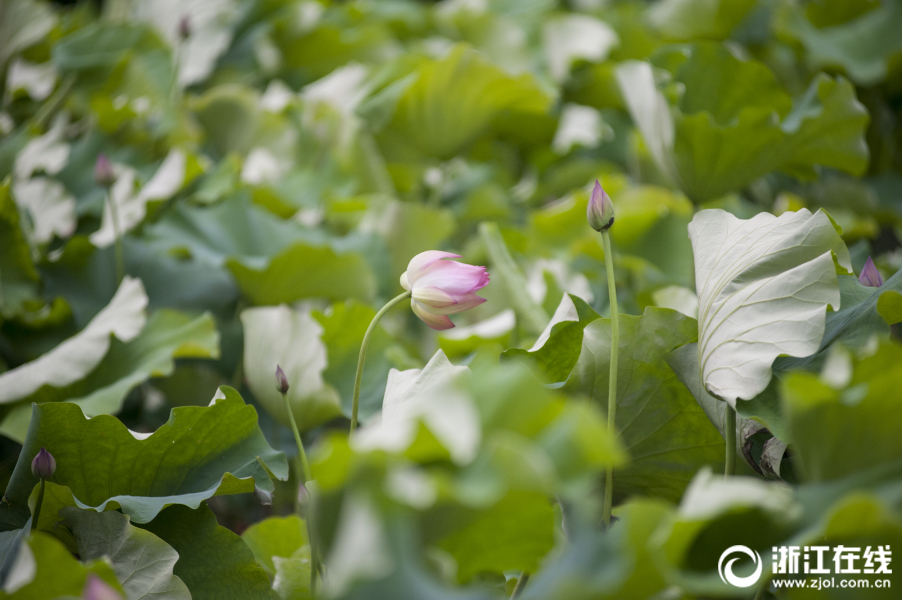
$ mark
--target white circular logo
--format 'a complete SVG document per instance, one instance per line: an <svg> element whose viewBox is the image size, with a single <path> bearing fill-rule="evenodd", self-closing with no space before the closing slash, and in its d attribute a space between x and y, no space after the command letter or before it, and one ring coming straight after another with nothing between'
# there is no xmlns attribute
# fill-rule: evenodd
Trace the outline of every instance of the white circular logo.
<svg viewBox="0 0 902 600"><path fill-rule="evenodd" d="M719 560L718 566L718 570L720 577L724 582L740 588L745 588L754 585L759 579L762 573L763 563L758 553L743 545L735 545L726 549L722 554ZM734 562L739 561L741 557L733 558L727 561L725 566L724 562L730 555L736 553L742 553L750 557L757 565L755 572L748 576L742 577L733 574L732 570Z"/></svg>

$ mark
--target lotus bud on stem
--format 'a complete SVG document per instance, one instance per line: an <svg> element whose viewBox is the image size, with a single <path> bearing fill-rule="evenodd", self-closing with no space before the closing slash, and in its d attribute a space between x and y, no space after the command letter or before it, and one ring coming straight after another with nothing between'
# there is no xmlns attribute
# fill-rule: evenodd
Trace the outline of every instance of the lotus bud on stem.
<svg viewBox="0 0 902 600"><path fill-rule="evenodd" d="M31 527L31 531L36 531L38 524L43 500L45 491L45 482L52 477L56 469L56 462L52 455L43 447L34 458L31 465L31 469L34 476L40 478L40 486L34 514Z"/></svg>
<svg viewBox="0 0 902 600"><path fill-rule="evenodd" d="M486 300L474 294L489 283L489 275L486 268L443 259L448 258L462 258L458 255L440 251L426 251L415 256L409 263L408 268L400 277L400 282L405 291L391 300L376 313L365 333L360 349L354 387L350 432L355 432L358 422L359 398L364 364L370 339L379 321L390 309L407 298L411 298L411 308L416 315L432 329L441 331L455 327L447 315L459 313L482 304Z"/></svg>
<svg viewBox="0 0 902 600"><path fill-rule="evenodd" d="M596 179L587 209L587 219L591 227L601 234L604 249L611 315L611 347L607 415L607 427L608 435L613 438L617 435L616 422L618 357L619 349L619 321L611 242L609 233L614 221L614 208L611 200ZM613 497L613 467L609 466L606 470L602 521L606 531L610 526Z"/></svg>
<svg viewBox="0 0 902 600"><path fill-rule="evenodd" d="M281 366L277 365L275 376L277 390L281 394L298 450L299 454L296 470L299 481L299 488L296 505L298 516L302 518L306 524L311 551L311 573L310 586L311 592L315 592L316 586L316 578L320 568L318 557L314 541L314 534L307 503L302 503L300 499L307 496L306 484L312 480L312 476L301 437L287 395L290 388L288 379Z"/></svg>

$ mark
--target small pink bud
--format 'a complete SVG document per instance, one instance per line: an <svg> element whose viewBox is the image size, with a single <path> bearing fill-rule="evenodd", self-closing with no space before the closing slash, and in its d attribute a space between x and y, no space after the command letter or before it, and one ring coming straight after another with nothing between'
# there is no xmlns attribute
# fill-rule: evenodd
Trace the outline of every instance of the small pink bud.
<svg viewBox="0 0 902 600"><path fill-rule="evenodd" d="M115 181L115 175L113 171L113 165L103 153L100 153L97 157L94 172L94 179L97 184L108 187L112 185Z"/></svg>
<svg viewBox="0 0 902 600"><path fill-rule="evenodd" d="M122 600L122 596L114 589L96 575L92 573L88 575L81 597L82 600Z"/></svg>
<svg viewBox="0 0 902 600"><path fill-rule="evenodd" d="M289 383L285 374L281 367L277 365L276 376L276 389L283 395L287 393L289 389Z"/></svg>
<svg viewBox="0 0 902 600"><path fill-rule="evenodd" d="M587 209L587 218L589 223L592 228L599 232L605 231L611 227L614 221L614 210L612 202L598 181L596 180Z"/></svg>
<svg viewBox="0 0 902 600"><path fill-rule="evenodd" d="M470 265L454 261L441 260L445 258L460 258L459 255L438 251L426 251L415 256L410 262L407 270L400 277L401 286L411 291L411 305L414 313L430 327L436 330L445 330L455 327L447 315L462 312L485 302L484 298L476 296L475 292L489 284L489 275L485 267Z"/></svg>
<svg viewBox="0 0 902 600"><path fill-rule="evenodd" d="M870 256L869 256L859 276L859 282L865 286L870 287L879 287L883 285L884 281L874 264Z"/></svg>
<svg viewBox="0 0 902 600"><path fill-rule="evenodd" d="M179 37L183 40L187 39L192 33L192 28L190 18L186 15L180 19L178 30Z"/></svg>
<svg viewBox="0 0 902 600"><path fill-rule="evenodd" d="M40 479L50 479L53 475L56 469L56 463L54 458L46 449L42 447L38 454L34 458L31 466L33 474Z"/></svg>

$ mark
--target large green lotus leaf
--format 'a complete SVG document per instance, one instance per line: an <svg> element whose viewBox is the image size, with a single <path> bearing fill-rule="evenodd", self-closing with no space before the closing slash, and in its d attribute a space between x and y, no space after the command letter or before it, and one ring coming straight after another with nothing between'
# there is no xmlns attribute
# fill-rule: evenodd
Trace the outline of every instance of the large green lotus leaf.
<svg viewBox="0 0 902 600"><path fill-rule="evenodd" d="M274 576L276 572L276 567L273 561L274 557L289 558L308 543L306 524L297 516L291 515L284 517L271 517L250 526L242 534L243 539L253 552L259 564L270 576Z"/></svg>
<svg viewBox="0 0 902 600"><path fill-rule="evenodd" d="M844 79L818 75L801 96L793 100L779 87L773 74L759 62L738 60L723 45L699 43L694 45L669 49L656 55L654 65L669 71L673 80L670 88L660 90L656 87L653 67L648 63L634 61L623 63L617 73L619 84L633 119L658 167L695 202L714 199L742 188L759 177L776 170L810 178L814 165L830 166L855 174L863 173L868 163L868 149L863 136L869 115L856 99L852 85ZM673 107L667 100L675 95Z"/></svg>
<svg viewBox="0 0 902 600"><path fill-rule="evenodd" d="M308 311L295 310L283 305L275 307L261 307L244 310L240 315L244 331L244 367L247 383L255 397L269 413L287 427L291 422L281 395L277 389L275 375L277 367L281 366L288 380L289 386L287 397L298 426L302 431L306 431L342 414L340 398L335 390L323 380L323 372L327 363L327 349L321 337L323 329Z"/></svg>
<svg viewBox="0 0 902 600"><path fill-rule="evenodd" d="M597 523L583 519L579 522L567 524L568 543L561 555L549 561L530 579L522 598L528 600L537 600L547 598L589 599L614 598L626 600L645 600L662 591L668 585L656 563L650 548L652 536L673 510L664 502L646 499L632 500L617 510L618 523L607 533L599 531ZM570 514L566 518L578 520L575 515Z"/></svg>
<svg viewBox="0 0 902 600"><path fill-rule="evenodd" d="M39 276L35 268L28 242L21 228L19 210L10 193L10 180L0 182L0 313L7 318L22 311L24 303L37 298Z"/></svg>
<svg viewBox="0 0 902 600"><path fill-rule="evenodd" d="M450 158L491 128L493 122L504 115L517 114L540 116L546 113L552 100L531 74L511 76L465 45L458 45L441 59L423 61L415 67L411 74L378 93L361 110L370 117L384 145L401 144L416 152L438 158Z"/></svg>
<svg viewBox="0 0 902 600"><path fill-rule="evenodd" d="M96 368L106 355L111 345L113 337L126 343L139 335L145 325L146 319L145 309L148 300L141 280L125 277L108 305L90 321L82 331L34 361L27 363L0 376L0 404L8 405L28 398L49 388L64 388L84 378Z"/></svg>
<svg viewBox="0 0 902 600"><path fill-rule="evenodd" d="M902 457L902 443L892 416L899 408L899 389L902 384L902 374L898 367L902 358L902 348L896 343L884 342L873 355L853 360L847 351L835 350L825 362L822 374L797 371L786 374L781 382L780 391L801 473L806 481L820 481L838 478Z"/></svg>
<svg viewBox="0 0 902 600"><path fill-rule="evenodd" d="M755 0L665 0L650 7L648 14L649 22L665 39L675 41L688 41L696 39L710 39L723 40L728 38L733 30L744 18L755 4Z"/></svg>
<svg viewBox="0 0 902 600"><path fill-rule="evenodd" d="M697 213L688 229L695 257L696 289L699 296L698 353L702 381L707 392L735 406L737 399L752 399L766 388L772 376L771 366L778 355L808 356L818 349L823 338L827 308L839 309L840 299L834 257L841 267L851 271L849 254L832 220L822 210L813 215L806 209L783 213L779 218L765 212L747 220L741 220L722 210L710 209Z"/></svg>
<svg viewBox="0 0 902 600"><path fill-rule="evenodd" d="M856 277L839 275L838 279L841 296L841 309L827 314L826 324L823 339L816 353L800 358L780 357L774 364L774 371L778 372L802 368L815 368L821 365L830 347L839 341L848 348L860 348L867 345L874 335L885 336L890 333L887 321L880 312L881 302L892 301L893 295L902 291L902 270L886 280L880 288L867 287L861 284Z"/></svg>
<svg viewBox="0 0 902 600"><path fill-rule="evenodd" d="M587 325L599 318L598 314L580 298L571 294L564 294L561 302L548 325L533 346L528 350L514 348L506 351L501 355L507 359L518 357L528 358L547 381L557 383L565 381L576 364L581 352L583 335L583 331Z"/></svg>
<svg viewBox="0 0 902 600"><path fill-rule="evenodd" d="M507 570L518 570L535 573L541 560L554 545L554 515L551 502L545 494L527 491L512 491L487 510L483 511L467 525L459 528L437 543L457 561L457 578L464 583L480 572L491 572L500 573Z"/></svg>
<svg viewBox="0 0 902 600"><path fill-rule="evenodd" d="M320 337L326 349L327 363L322 373L324 378L339 394L344 412L349 415L352 407L353 388L360 348L364 335L376 312L369 306L354 301L333 305L326 313L314 312L310 315L318 322L322 329ZM381 326L371 334L362 377L359 404L359 416L362 421L366 421L381 408L390 366L385 353L392 340Z"/></svg>
<svg viewBox="0 0 902 600"><path fill-rule="evenodd" d="M65 402L35 405L28 434L5 495L11 509L18 510L25 506L37 479L31 472L30 462L43 446L55 457L58 467L52 481L70 488L79 507L100 510L118 505L136 523L148 523L168 504L181 504L194 507L213 495L253 492L255 487L270 494L274 488L266 469L280 479L287 479L287 462L283 454L270 448L258 426L255 408L245 404L236 390L222 386L209 407L182 407L173 409L169 421L152 434L138 434L129 430L115 417L101 415L87 420L78 406Z"/></svg>
<svg viewBox="0 0 902 600"><path fill-rule="evenodd" d="M790 486L765 482L757 478L736 476L726 478L705 468L692 481L680 502L678 509L656 534L650 545L651 552L668 581L679 586L692 597L747 598L755 589L735 587L724 582L718 572L719 559L724 551L734 545L745 545L764 557L764 574L759 583L766 583L769 570L767 560L773 546L793 544L787 540L798 530L803 518L802 507ZM751 560L739 560L732 571L739 576L748 576L756 569Z"/></svg>
<svg viewBox="0 0 902 600"><path fill-rule="evenodd" d="M52 57L56 67L65 73L87 72L96 76L98 72L92 70L102 70L108 73L120 62L128 59L131 53L165 49L164 44L151 29L145 26L124 23L112 24L105 22L94 22L71 33L54 45Z"/></svg>
<svg viewBox="0 0 902 600"><path fill-rule="evenodd" d="M148 229L147 236L153 245L174 253L188 253L198 261L217 266L225 266L236 280L242 292L255 304L275 304L295 301L301 298L323 296L336 299L356 298L367 299L375 293L375 279L360 251L360 239L332 240L322 232L308 229L296 222L284 221L271 213L251 204L245 193L240 193L212 207L192 207L180 205Z"/></svg>
<svg viewBox="0 0 902 600"><path fill-rule="evenodd" d="M339 252L327 246L317 246L301 243L296 243L273 257L267 266L262 269L244 264L234 259L229 259L226 264L236 280L241 291L251 303L259 305L275 304L313 297L324 297L335 300L350 298L366 300L374 296L376 285L375 278L362 255L357 252Z"/></svg>
<svg viewBox="0 0 902 600"><path fill-rule="evenodd" d="M439 349L423 369L391 370L386 384L381 413L376 415L357 431L351 441L354 450L365 451L383 450L394 453L405 453L408 457L425 462L449 457L458 464L466 464L473 460L478 450L481 437L481 429L476 406L464 390L471 373L468 367L453 365Z"/></svg>
<svg viewBox="0 0 902 600"><path fill-rule="evenodd" d="M265 572L255 561L253 553L239 536L218 524L215 516L205 503L194 509L179 505L167 507L157 518L141 527L168 543L178 554L179 558L173 571L187 586L193 600L214 600L222 598L240 598L250 600L271 600L270 582Z"/></svg>
<svg viewBox="0 0 902 600"><path fill-rule="evenodd" d="M17 549L17 554L13 567L3 584L3 597L12 600L44 600L50 598L80 598L88 576L98 577L119 593L123 591L112 568L103 560L93 560L85 565L81 563L68 552L64 545L50 535L39 532L32 532L29 537L22 540Z"/></svg>
<svg viewBox="0 0 902 600"><path fill-rule="evenodd" d="M60 511L66 527L73 533L78 546L78 555L82 561L107 560L120 581L128 599L135 600L165 597L174 600L191 600L191 595L186 586L173 572L173 567L179 559L179 554L165 542L150 532L131 525L128 516L116 511L96 512L70 507Z"/></svg>
<svg viewBox="0 0 902 600"><path fill-rule="evenodd" d="M0 424L0 433L20 442L25 439L31 414L31 406L24 403L69 402L78 404L87 417L118 413L128 393L139 384L153 377L166 377L174 372L176 358L219 358L219 335L213 319L208 313L193 319L181 313L168 310L159 310L151 315L141 333L129 342L122 342L116 339L111 342L110 350L97 367L82 379L61 387L44 386L27 396L6 414Z"/></svg>
<svg viewBox="0 0 902 600"><path fill-rule="evenodd" d="M17 52L39 41L52 30L56 22L57 18L47 5L33 0L9 0L0 4L0 48L0 70L6 73L5 67L8 60Z"/></svg>
<svg viewBox="0 0 902 600"><path fill-rule="evenodd" d="M798 38L805 47L804 59L813 68L843 69L853 81L862 86L870 86L880 83L888 76L888 64L902 52L902 39L898 34L902 24L902 6L897 2L874 2L862 7L864 12L841 22L822 25L811 21L812 14L807 15L801 6L792 5L783 25L788 33ZM840 13L866 3L844 1L838 4L834 2L823 5L824 11L832 21ZM812 5L816 8L823 2Z"/></svg>
<svg viewBox="0 0 902 600"><path fill-rule="evenodd" d="M623 498L633 495L658 496L675 502L698 468L703 466L721 464L723 459L723 440L693 396L672 371L663 357L674 349L694 340L696 333L695 320L672 310L649 307L642 316L620 315L620 341L618 364L616 425L630 458L625 465L614 472L614 498ZM587 393L603 407L607 406L611 335L609 319L598 319L584 328L582 353L567 383L568 389Z"/></svg>

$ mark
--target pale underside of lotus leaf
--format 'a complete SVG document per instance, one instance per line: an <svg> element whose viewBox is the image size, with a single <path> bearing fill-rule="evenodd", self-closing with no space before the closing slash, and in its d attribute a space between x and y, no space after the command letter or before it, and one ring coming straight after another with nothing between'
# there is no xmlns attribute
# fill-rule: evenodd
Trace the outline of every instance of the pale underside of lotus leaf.
<svg viewBox="0 0 902 600"><path fill-rule="evenodd" d="M805 209L776 217L764 212L748 220L742 220L722 210L703 210L696 214L688 229L695 257L696 285L699 301L698 354L702 380L709 393L735 406L736 399L753 399L767 387L772 375L771 365L778 356L807 356L817 351L824 334L827 308L839 309L840 300L835 264L851 271L849 254L832 220L822 211L812 214Z"/></svg>

